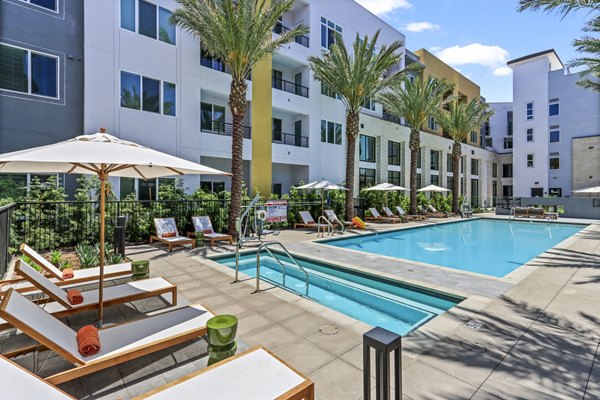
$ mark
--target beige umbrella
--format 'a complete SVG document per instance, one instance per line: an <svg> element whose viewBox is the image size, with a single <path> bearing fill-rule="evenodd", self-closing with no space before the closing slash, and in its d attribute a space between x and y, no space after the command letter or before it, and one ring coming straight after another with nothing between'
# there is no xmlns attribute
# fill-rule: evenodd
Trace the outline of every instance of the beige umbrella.
<svg viewBox="0 0 600 400"><path fill-rule="evenodd" d="M403 191L410 190L403 187L394 185L390 183L382 183L377 185L376 185L369 188L365 189L365 191L383 191L384 193L384 201L386 208L387 206L387 196L389 191Z"/></svg>
<svg viewBox="0 0 600 400"><path fill-rule="evenodd" d="M322 216L324 216L324 192L330 190L348 190L346 188L328 181L326 180L321 180L319 181L315 181L301 186L295 187L295 189L304 190L320 190L321 194L322 212Z"/></svg>
<svg viewBox="0 0 600 400"><path fill-rule="evenodd" d="M450 190L445 188L434 185L429 185L427 186L417 190L417 192L449 192Z"/></svg>
<svg viewBox="0 0 600 400"><path fill-rule="evenodd" d="M144 147L138 144L120 139L105 133L105 129L100 129L99 133L91 135L82 135L73 139L53 144L0 155L0 173L53 173L86 174L98 175L101 184L100 195L100 273L98 326L102 327L103 311L103 296L105 224L105 210L106 182L109 176L149 179L166 176L190 174L209 175L229 175L227 173Z"/></svg>

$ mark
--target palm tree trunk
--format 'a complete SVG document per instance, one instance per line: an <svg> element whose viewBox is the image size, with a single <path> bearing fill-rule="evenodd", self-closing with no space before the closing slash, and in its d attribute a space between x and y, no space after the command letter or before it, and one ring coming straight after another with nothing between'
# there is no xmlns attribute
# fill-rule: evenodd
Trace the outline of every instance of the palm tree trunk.
<svg viewBox="0 0 600 400"><path fill-rule="evenodd" d="M354 188L355 184L354 180L355 174L355 162L356 140L359 130L359 114L355 112L347 112L346 121L346 134L347 142L346 165L346 187L348 190L346 191L345 208L345 220L348 221L354 217Z"/></svg>
<svg viewBox="0 0 600 400"><path fill-rule="evenodd" d="M409 145L410 151L410 213L414 215L417 213L417 191L416 183L417 167L417 161L418 151L420 151L420 134L419 130L411 129Z"/></svg>
<svg viewBox="0 0 600 400"><path fill-rule="evenodd" d="M236 228L236 219L240 216L241 210L242 185L243 181L243 161L242 157L243 145L243 121L246 111L246 97L247 85L245 80L232 80L229 101L229 105L232 115L232 148L231 169L232 177L231 190L230 211L228 227L229 233L235 236L237 235Z"/></svg>
<svg viewBox="0 0 600 400"><path fill-rule="evenodd" d="M461 145L458 141L453 143L452 154L453 175L452 194L452 209L454 213L459 213L459 206L458 202L459 198L460 169L461 149Z"/></svg>

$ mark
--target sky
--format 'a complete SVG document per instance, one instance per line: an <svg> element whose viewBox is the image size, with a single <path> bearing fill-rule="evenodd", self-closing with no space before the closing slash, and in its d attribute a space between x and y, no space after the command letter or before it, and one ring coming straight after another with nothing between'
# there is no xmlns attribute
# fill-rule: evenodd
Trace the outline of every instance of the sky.
<svg viewBox="0 0 600 400"><path fill-rule="evenodd" d="M581 30L589 16L586 12L572 13L563 18L557 14L538 11L516 12L518 0L355 0L405 35L407 48L412 51L425 48L459 71L481 87L481 94L489 102L512 101L512 72L506 65L507 61L537 52L554 48L564 64L578 56L571 44L574 39L583 35Z"/></svg>

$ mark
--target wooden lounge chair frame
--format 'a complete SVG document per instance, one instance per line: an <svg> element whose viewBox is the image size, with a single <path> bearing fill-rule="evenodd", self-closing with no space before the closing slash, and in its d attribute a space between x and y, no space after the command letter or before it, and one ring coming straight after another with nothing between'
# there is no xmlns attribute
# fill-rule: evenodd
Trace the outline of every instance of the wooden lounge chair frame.
<svg viewBox="0 0 600 400"><path fill-rule="evenodd" d="M406 218L408 222L409 221L416 220L416 221L425 220L426 218L425 216L421 215L419 215L407 214L404 209L400 206L396 206L397 211L400 218Z"/></svg>
<svg viewBox="0 0 600 400"><path fill-rule="evenodd" d="M434 218L445 218L448 216L445 214L440 212L436 213L431 212L424 208L423 206L419 205L417 207L418 209L424 216Z"/></svg>
<svg viewBox="0 0 600 400"><path fill-rule="evenodd" d="M42 345L41 348L53 351L75 366L73 368L50 376L44 379L53 385L57 385L107 368L116 365L192 340L206 334L207 329L205 324L201 326L174 334L162 339L153 341L119 351L115 351L112 355L86 361L81 355L70 352L65 348L47 338L40 332L7 311L10 302L13 297L22 297L17 300L22 305L28 301L24 296L10 288L0 303L0 316L16 328L21 330ZM192 305L186 307L168 311L148 317L129 321L122 324L110 326L99 331L106 331L124 326L131 328L131 332L137 330L135 324L147 322L154 318L159 318L164 315L186 311L192 307L203 312L204 318L209 318L215 315L210 310L201 305ZM40 345L34 345L4 354L8 358L22 354L26 354L40 349ZM55 318L31 302L29 303L51 318ZM60 321L56 320L56 324L64 324Z"/></svg>
<svg viewBox="0 0 600 400"><path fill-rule="evenodd" d="M371 216L365 218L366 221L370 221L386 223L398 223L402 222L402 218L392 217L385 217L381 216L377 210L372 207L368 209L371 214Z"/></svg>
<svg viewBox="0 0 600 400"><path fill-rule="evenodd" d="M149 240L151 244L156 241L160 242L168 246L168 251L172 252L174 246L180 246L190 244L195 249L195 239L189 238L179 235L179 233L174 218L155 218L154 220L156 232L156 235L151 235ZM175 237L170 237L166 238L162 236L163 227L160 225L162 221L169 224L169 228L174 230L169 232L175 232Z"/></svg>
<svg viewBox="0 0 600 400"><path fill-rule="evenodd" d="M430 204L428 207L430 210L430 212L437 214L444 214L446 218L447 217L452 217L456 216L456 214L452 212L445 212L447 211L442 212L438 211L434 206Z"/></svg>
<svg viewBox="0 0 600 400"><path fill-rule="evenodd" d="M325 232L325 230L329 228L329 226L325 224L321 224L314 221L314 219L310 213L309 211L300 211L299 214L301 218L304 221L301 223L294 223L294 229L297 229L298 227L303 228L317 228L317 231L320 232L322 228L323 232ZM305 220L305 216L303 216L303 213L308 213L308 217L309 215L313 223L309 223Z"/></svg>
<svg viewBox="0 0 600 400"><path fill-rule="evenodd" d="M246 351L240 353L212 365L206 368L175 380L135 398L135 400L151 399L152 396L160 393L184 382L191 380L208 372L219 368L252 353L260 350L264 351L300 377L305 380L276 398L283 400L314 400L314 382L310 379L262 346L256 346Z"/></svg>
<svg viewBox="0 0 600 400"><path fill-rule="evenodd" d="M227 241L231 246L233 243L233 236L225 234L215 232L214 230L209 216L192 216L192 223L196 231L200 231L204 232L204 240L209 242L210 246L214 246L214 243L220 241ZM187 238L195 238L196 235L195 232L187 232Z"/></svg>
<svg viewBox="0 0 600 400"><path fill-rule="evenodd" d="M324 210L325 215L329 220L332 224L340 226L343 229L347 227L354 227L355 225L353 222L347 221L342 222L338 217L335 212L334 210Z"/></svg>

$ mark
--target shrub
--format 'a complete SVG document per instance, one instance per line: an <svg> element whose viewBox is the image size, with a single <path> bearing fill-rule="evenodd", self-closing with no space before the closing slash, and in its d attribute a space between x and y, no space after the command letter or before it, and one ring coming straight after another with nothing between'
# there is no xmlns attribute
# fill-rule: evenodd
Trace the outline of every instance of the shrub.
<svg viewBox="0 0 600 400"><path fill-rule="evenodd" d="M86 243L82 243L77 245L75 250L79 259L80 265L82 269L88 268L92 268L98 266L99 262L99 256L97 248Z"/></svg>
<svg viewBox="0 0 600 400"><path fill-rule="evenodd" d="M62 262L62 252L58 249L54 250L53 249L50 255L50 262L55 266L59 268Z"/></svg>

